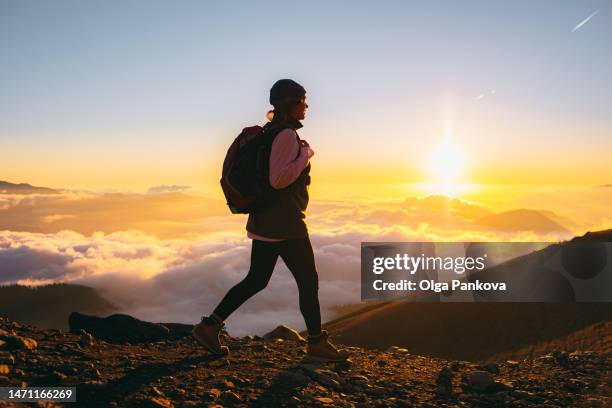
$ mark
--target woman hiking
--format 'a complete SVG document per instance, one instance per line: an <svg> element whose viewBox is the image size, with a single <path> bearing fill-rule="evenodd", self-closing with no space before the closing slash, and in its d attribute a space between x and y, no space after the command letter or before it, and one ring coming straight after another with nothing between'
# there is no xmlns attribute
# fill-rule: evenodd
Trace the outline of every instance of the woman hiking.
<svg viewBox="0 0 612 408"><path fill-rule="evenodd" d="M203 316L201 322L195 326L192 333L195 339L212 353L224 355L228 353L228 347L220 344L219 333L226 319L247 300L267 286L279 256L281 257L296 280L299 293L299 306L307 327L308 334L307 359L319 361L344 361L348 356L347 350L339 350L330 342L327 331L321 329L321 319L318 295L318 278L313 251L305 221L305 211L309 200L308 187L310 183L310 158L315 154L306 141L300 139L295 131L303 126L300 121L304 119L307 107L305 89L295 81L288 79L280 79L270 89L269 103L275 108L267 115L277 133L273 139L269 161L269 182L278 194L278 201L261 211L249 214L246 228L248 237L252 239L251 260L250 268L245 278L229 290L210 316Z"/></svg>

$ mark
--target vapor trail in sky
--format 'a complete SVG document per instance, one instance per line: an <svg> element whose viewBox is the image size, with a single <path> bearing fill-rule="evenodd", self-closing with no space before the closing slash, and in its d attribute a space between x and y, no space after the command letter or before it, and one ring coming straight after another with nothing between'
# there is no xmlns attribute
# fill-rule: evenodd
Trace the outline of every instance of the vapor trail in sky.
<svg viewBox="0 0 612 408"><path fill-rule="evenodd" d="M599 10L597 10L583 20L572 29L572 32L574 32L580 28L588 22L589 22L589 20L597 14L598 14Z"/></svg>

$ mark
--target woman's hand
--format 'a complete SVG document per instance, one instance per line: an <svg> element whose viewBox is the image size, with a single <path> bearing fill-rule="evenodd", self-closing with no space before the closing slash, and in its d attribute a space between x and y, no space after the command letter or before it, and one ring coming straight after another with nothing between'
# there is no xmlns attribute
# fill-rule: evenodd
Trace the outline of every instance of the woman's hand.
<svg viewBox="0 0 612 408"><path fill-rule="evenodd" d="M305 149L309 159L314 155L314 151L311 149L309 144L306 140L300 139L300 148Z"/></svg>

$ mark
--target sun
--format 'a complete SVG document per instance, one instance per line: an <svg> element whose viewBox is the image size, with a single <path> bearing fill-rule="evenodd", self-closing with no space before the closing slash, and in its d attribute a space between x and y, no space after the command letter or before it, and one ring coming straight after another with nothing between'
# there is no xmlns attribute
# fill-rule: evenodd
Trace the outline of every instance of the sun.
<svg viewBox="0 0 612 408"><path fill-rule="evenodd" d="M463 179L465 167L465 155L463 150L456 144L451 141L449 137L445 137L441 143L436 146L432 152L429 165L432 181L431 179L433 189L438 193L449 195L454 195L460 187Z"/></svg>

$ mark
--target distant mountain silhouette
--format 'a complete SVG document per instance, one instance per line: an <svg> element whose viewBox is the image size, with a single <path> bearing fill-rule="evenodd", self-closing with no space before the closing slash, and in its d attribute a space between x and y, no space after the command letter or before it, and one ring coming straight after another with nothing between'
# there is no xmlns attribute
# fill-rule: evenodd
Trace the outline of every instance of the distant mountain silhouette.
<svg viewBox="0 0 612 408"><path fill-rule="evenodd" d="M36 193L53 194L60 194L60 192L56 190L50 188L33 186L29 184L25 183L21 183L17 184L4 181L0 181L0 194L32 194Z"/></svg>
<svg viewBox="0 0 612 408"><path fill-rule="evenodd" d="M528 209L517 209L486 216L474 220L474 224L502 231L532 231L537 233L560 232L570 232L558 222L562 219L550 211L543 211Z"/></svg>
<svg viewBox="0 0 612 408"><path fill-rule="evenodd" d="M26 324L34 325L43 328L53 328L65 330L69 329L68 318L71 312L80 312L97 315L107 314L116 310L115 306L99 295L95 289L86 286L60 283L33 287L18 285L0 286L0 315L5 316L13 320Z"/></svg>

